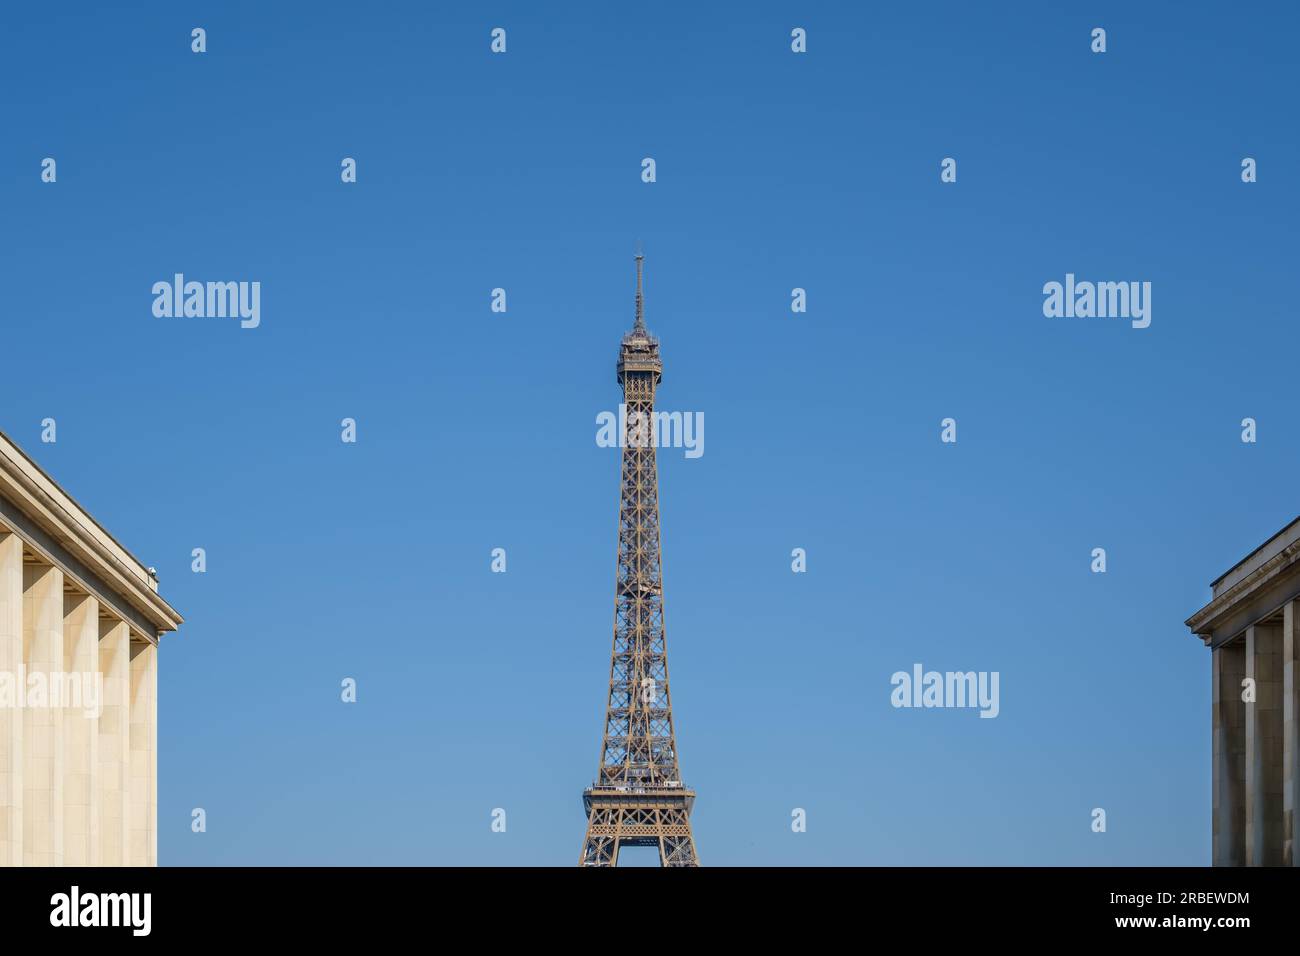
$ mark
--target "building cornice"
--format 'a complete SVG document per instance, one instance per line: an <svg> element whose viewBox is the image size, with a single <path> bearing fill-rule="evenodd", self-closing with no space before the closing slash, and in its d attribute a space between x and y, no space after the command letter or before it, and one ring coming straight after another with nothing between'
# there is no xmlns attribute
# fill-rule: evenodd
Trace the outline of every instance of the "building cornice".
<svg viewBox="0 0 1300 956"><path fill-rule="evenodd" d="M145 567L106 531L99 523L5 435L0 432L0 500L0 521L79 582L86 590L108 600L128 623L154 642L160 632L176 630L184 620L157 592L157 583Z"/></svg>
<svg viewBox="0 0 1300 956"><path fill-rule="evenodd" d="M1300 556L1300 541L1296 541L1284 548L1246 576L1213 598L1210 602L1187 619L1186 626L1208 646L1235 635L1221 633L1224 624L1236 616L1245 621L1240 630L1271 612L1295 595L1290 592L1300 591L1300 576L1291 588L1282 588L1287 578L1294 576ZM1275 591L1276 602L1258 600Z"/></svg>

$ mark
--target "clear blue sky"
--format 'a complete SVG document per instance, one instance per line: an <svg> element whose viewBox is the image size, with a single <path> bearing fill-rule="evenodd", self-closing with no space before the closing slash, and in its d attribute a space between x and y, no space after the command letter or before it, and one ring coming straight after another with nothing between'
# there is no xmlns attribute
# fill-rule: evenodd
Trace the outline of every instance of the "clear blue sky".
<svg viewBox="0 0 1300 956"><path fill-rule="evenodd" d="M612 623L617 452L595 445L595 415L616 408L615 346L632 319L634 242L647 253L647 322L664 344L661 407L706 414L705 455L660 454L669 643L682 772L700 794L693 822L707 864L1208 864L1210 843L1210 655L1181 623L1208 598L1208 582L1296 515L1295 296L1297 17L1293 4L840 4L304 4L159 2L9 10L0 36L5 324L0 426L141 558L188 621L160 656L160 860L165 864L574 864L585 827L579 794L596 772ZM913 665L1001 672L1001 716L891 708L889 675ZM1066 275L1153 283L1153 325L1043 317L1041 286ZM178 271L193 279L261 281L261 324L153 317L150 286ZM957 418L958 444L939 443L939 420ZM508 29L508 53L488 53L494 26ZM342 157L357 158L359 183L340 183ZM1092 27L1108 29L1108 53L1089 52ZM358 680L358 704L339 703L342 678ZM1089 573L1092 548L1107 548L1109 572ZM192 27L208 29L208 53L190 53ZM939 162L957 158L958 183L940 184ZM489 573L493 547L507 548L508 573ZM1258 159L1259 182L1240 182L1242 157ZM794 26L808 29L808 54L789 51ZM1259 420L1258 444L1240 442L1244 416ZM207 549L208 573L190 573L191 548ZM340 442L341 418L358 420L358 443ZM808 289L808 313L789 311L794 286ZM44 417L58 420L58 444L39 442ZM793 547L808 549L808 573L790 572ZM496 286L508 289L508 313L488 311ZM1091 808L1107 809L1108 832L1090 832ZM207 810L208 832L190 832L191 808ZM490 832L492 808L507 809L507 833ZM45 156L57 158L58 182L39 181ZM640 182L644 156L657 159L657 183ZM807 833L790 832L794 807L808 811Z"/></svg>

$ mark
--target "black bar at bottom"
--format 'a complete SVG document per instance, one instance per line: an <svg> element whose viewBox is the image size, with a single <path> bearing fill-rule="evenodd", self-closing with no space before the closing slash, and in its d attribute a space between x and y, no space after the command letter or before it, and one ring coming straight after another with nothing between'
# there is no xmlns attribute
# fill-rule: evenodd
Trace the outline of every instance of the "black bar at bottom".
<svg viewBox="0 0 1300 956"><path fill-rule="evenodd" d="M458 951L514 938L534 948L568 937L573 947L604 952L625 932L686 938L724 933L734 942L749 938L770 944L775 935L816 946L848 932L850 939L902 930L920 942L1066 939L1098 935L1153 940L1202 936L1231 941L1254 931L1286 933L1294 924L1298 884L1293 870L1182 868L868 868L629 870L431 868L279 868L19 869L0 871L0 924L7 940L72 938L81 943L142 938L192 943L290 941L379 945L433 932Z"/></svg>

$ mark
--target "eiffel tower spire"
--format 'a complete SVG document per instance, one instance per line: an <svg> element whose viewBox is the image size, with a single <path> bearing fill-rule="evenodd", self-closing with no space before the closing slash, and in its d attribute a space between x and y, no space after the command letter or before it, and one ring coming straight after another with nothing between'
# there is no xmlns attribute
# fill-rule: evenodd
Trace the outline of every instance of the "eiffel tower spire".
<svg viewBox="0 0 1300 956"><path fill-rule="evenodd" d="M643 263L644 257L640 250L638 242L638 250L635 256L637 281L636 283L635 329L644 331L643 304Z"/></svg>
<svg viewBox="0 0 1300 956"><path fill-rule="evenodd" d="M669 689L664 624L656 452L653 439L655 391L663 376L658 341L644 329L641 253L636 256L637 278L635 327L623 336L617 368L625 405L618 530L613 648L601 757L596 781L583 794L588 823L580 866L616 866L621 846L657 846L663 866L698 866L689 818L696 794L683 785L679 769Z"/></svg>

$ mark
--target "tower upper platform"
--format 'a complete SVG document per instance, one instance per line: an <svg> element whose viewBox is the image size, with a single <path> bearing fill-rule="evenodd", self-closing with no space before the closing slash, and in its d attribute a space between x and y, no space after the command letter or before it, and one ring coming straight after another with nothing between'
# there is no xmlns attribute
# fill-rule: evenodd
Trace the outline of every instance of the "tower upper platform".
<svg viewBox="0 0 1300 956"><path fill-rule="evenodd" d="M635 256L637 276L634 328L623 335L617 367L617 379L620 385L624 382L624 372L653 372L656 385L662 380L662 365L658 340L648 332L644 324L643 305L643 256L639 253Z"/></svg>

